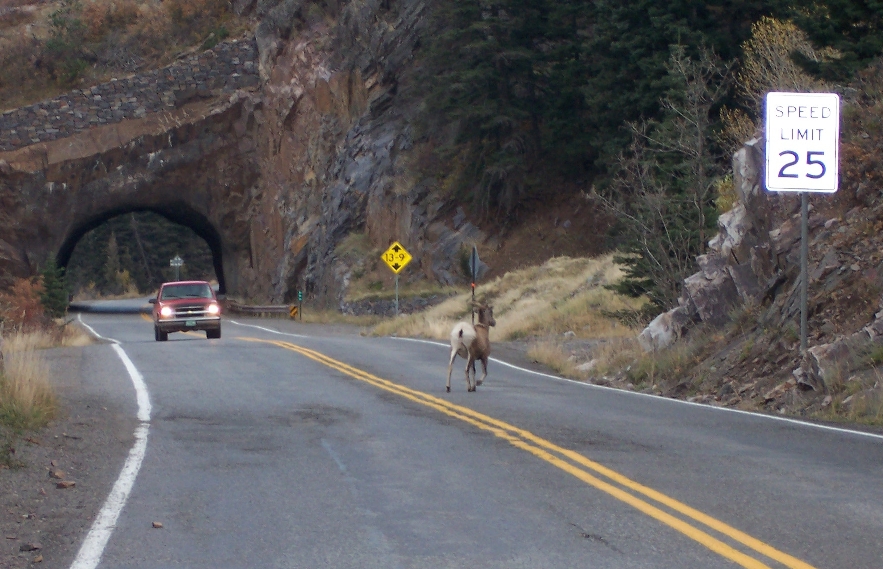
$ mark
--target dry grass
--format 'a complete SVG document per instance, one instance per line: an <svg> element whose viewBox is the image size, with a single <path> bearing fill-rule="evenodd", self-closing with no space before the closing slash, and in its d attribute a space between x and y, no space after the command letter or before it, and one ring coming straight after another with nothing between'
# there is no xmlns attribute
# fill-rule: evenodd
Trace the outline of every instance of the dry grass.
<svg viewBox="0 0 883 569"><path fill-rule="evenodd" d="M301 316L299 316L299 320L305 323L318 324L339 324L366 327L371 327L378 323L381 317L372 315L362 315L358 316L354 315L343 314L335 310L315 310L305 307Z"/></svg>
<svg viewBox="0 0 883 569"><path fill-rule="evenodd" d="M574 358L561 346L552 342L544 341L531 345L526 354L535 361L549 367L562 376L572 379L578 379L583 380L588 378L589 374L578 369L578 365Z"/></svg>
<svg viewBox="0 0 883 569"><path fill-rule="evenodd" d="M566 332L573 332L572 337L582 339L604 339L633 337L637 332L605 314L619 310L636 310L642 303L616 294L603 287L622 277L621 269L614 263L611 255L592 259L560 257L551 259L542 265L508 273L490 282L476 287L476 298L492 303L497 324L493 334L494 339L505 340L560 335ZM381 322L374 329L375 334L425 337L445 340L456 322L470 319L471 293L463 292L424 312Z"/></svg>
<svg viewBox="0 0 883 569"><path fill-rule="evenodd" d="M15 333L4 341L4 369L0 379L0 423L15 430L34 429L43 426L53 417L56 410L56 399L49 380L48 366L38 352L46 340L43 333Z"/></svg>

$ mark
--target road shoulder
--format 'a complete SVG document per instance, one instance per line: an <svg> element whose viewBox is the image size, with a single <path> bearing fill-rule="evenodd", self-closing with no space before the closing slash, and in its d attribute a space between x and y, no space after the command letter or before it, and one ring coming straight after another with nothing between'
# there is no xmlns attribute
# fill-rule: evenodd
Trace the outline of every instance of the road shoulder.
<svg viewBox="0 0 883 569"><path fill-rule="evenodd" d="M116 357L104 346L94 345L84 348L62 348L46 350L43 354L51 368L51 375L59 401L59 413L49 426L37 433L28 433L14 440L15 456L21 467L0 470L0 534L2 541L0 552L0 567L14 569L27 567L40 558L43 566L63 568L69 566L116 479L134 441L133 435L137 422L131 407L108 395L92 381L93 368L87 364L88 350L107 350L109 357ZM125 370L120 369L120 381L126 380Z"/></svg>

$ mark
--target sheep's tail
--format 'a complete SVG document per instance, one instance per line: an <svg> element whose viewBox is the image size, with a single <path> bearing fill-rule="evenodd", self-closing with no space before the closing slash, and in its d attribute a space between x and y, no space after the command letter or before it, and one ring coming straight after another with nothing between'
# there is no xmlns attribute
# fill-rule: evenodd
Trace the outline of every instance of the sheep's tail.
<svg viewBox="0 0 883 569"><path fill-rule="evenodd" d="M464 330L461 328L459 331L458 337L462 339Z"/></svg>

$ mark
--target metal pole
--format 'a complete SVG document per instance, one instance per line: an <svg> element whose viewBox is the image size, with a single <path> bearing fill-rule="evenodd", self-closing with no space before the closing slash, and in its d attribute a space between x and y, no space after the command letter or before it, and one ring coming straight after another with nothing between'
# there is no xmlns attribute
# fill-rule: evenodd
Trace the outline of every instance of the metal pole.
<svg viewBox="0 0 883 569"><path fill-rule="evenodd" d="M395 280L395 304L396 316L399 316L399 277L396 273Z"/></svg>
<svg viewBox="0 0 883 569"><path fill-rule="evenodd" d="M472 281L471 285L472 291L472 324L475 325L475 311L474 313L475 299L476 276L477 268L477 249L475 245L473 245L471 257L471 265Z"/></svg>
<svg viewBox="0 0 883 569"><path fill-rule="evenodd" d="M801 288L800 292L801 310L800 330L801 342L801 353L803 354L807 351L808 339L808 326L807 322L808 304L808 192L801 192Z"/></svg>

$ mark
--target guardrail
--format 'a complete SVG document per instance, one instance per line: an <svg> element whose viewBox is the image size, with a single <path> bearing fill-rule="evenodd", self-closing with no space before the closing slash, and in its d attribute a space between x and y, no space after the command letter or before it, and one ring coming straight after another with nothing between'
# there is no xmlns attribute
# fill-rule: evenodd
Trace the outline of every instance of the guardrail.
<svg viewBox="0 0 883 569"><path fill-rule="evenodd" d="M297 314L297 305L245 305L229 301L225 303L226 311L243 314L257 315L264 314L286 314L293 317Z"/></svg>

